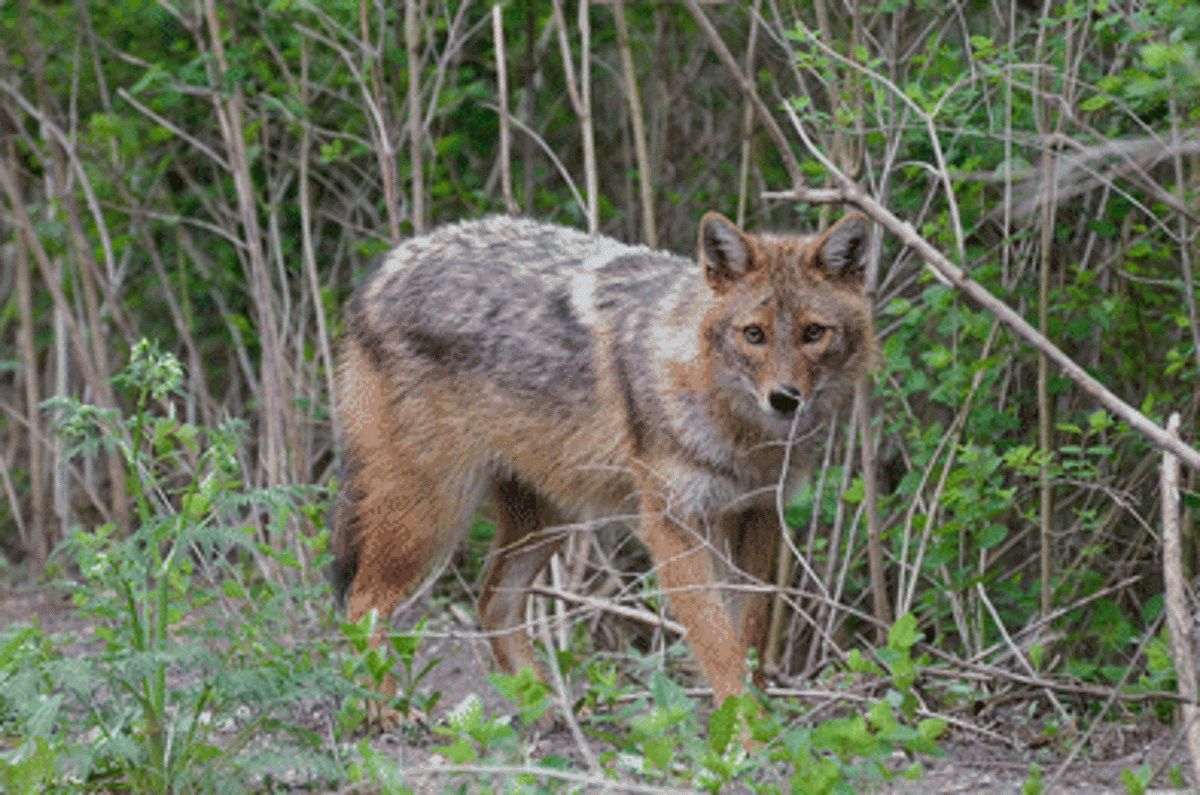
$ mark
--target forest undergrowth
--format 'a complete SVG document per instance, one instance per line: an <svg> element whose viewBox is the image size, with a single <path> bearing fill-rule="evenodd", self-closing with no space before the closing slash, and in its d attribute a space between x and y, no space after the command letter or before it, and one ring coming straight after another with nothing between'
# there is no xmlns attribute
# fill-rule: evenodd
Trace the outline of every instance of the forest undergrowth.
<svg viewBox="0 0 1200 795"><path fill-rule="evenodd" d="M1185 759L1196 691L1189 617L1196 614L1200 317L1195 271L1200 209L1200 6L1185 0L933 3L916 0L715 3L537 2L490 5L455 0L45 3L0 4L0 579L0 788L8 791L549 790L829 792L897 788L968 741L1011 755L1008 781L1030 793L1062 787L1102 758L1120 759L1102 786L1134 792L1195 781ZM493 530L481 517L445 575L385 647L369 648L370 624L341 625L323 573L329 561L326 510L339 481L331 386L342 302L378 253L441 222L515 212L692 255L701 214L717 209L751 230L818 230L839 216L842 204L864 210L876 227L868 271L882 362L829 429L822 458L786 512L768 648L760 661L772 686L710 710L641 547L616 526L574 535L531 601L530 623L551 676L453 680L438 652L450 636L479 639L470 610ZM377 681L394 670L405 728L379 734ZM35 592L70 601L40 617L9 609ZM1140 739L1110 755L1101 739L1114 725L1129 735ZM402 759L378 741L389 734L420 754Z"/></svg>

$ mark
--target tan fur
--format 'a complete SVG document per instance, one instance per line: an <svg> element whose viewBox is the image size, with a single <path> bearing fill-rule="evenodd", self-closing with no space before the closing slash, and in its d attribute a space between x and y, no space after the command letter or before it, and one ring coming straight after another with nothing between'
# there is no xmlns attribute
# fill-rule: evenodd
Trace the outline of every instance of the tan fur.
<svg viewBox="0 0 1200 795"><path fill-rule="evenodd" d="M767 583L781 530L776 510L775 484L792 489L822 425L845 403L854 378L872 362L875 348L869 312L861 292L866 221L851 215L821 237L750 236L713 213L701 222L699 264L553 226L495 218L442 229L395 249L351 302L339 370L339 406L346 444L343 494L335 509L335 576L348 591L348 617L355 621L372 608L386 617L433 572L457 544L484 494L496 515L496 540L478 612L500 666L510 672L537 665L522 625L524 592L576 522L636 513L639 535L651 553L657 577L718 701L744 689L746 650L763 647L767 626L767 592L721 589L723 582Z"/></svg>

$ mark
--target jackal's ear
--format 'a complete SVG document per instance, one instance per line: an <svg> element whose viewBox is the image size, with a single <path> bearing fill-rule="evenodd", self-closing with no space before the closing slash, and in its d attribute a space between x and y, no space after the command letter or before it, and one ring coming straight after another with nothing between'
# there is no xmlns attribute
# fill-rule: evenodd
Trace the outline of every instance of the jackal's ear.
<svg viewBox="0 0 1200 795"><path fill-rule="evenodd" d="M869 241L869 229L866 217L857 212L850 212L837 222L816 242L813 263L816 268L828 276L860 287L863 282Z"/></svg>
<svg viewBox="0 0 1200 795"><path fill-rule="evenodd" d="M750 247L745 234L731 221L719 213L709 212L703 216L700 224L699 247L707 281L714 291L720 291L752 270Z"/></svg>

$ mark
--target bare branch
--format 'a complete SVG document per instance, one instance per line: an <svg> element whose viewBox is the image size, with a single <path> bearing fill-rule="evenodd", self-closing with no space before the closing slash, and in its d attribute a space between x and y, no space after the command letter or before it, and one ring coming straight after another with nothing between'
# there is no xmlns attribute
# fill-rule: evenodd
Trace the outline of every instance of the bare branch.
<svg viewBox="0 0 1200 795"><path fill-rule="evenodd" d="M1179 693L1185 701L1181 712L1186 726L1188 752L1193 772L1193 781L1200 782L1200 709L1195 705L1197 690L1193 630L1195 623L1194 599L1183 573L1180 531L1179 461L1168 451L1163 456L1160 481L1161 487L1163 533L1163 572L1165 588L1165 609ZM1165 433L1175 437L1180 425L1180 414L1172 413Z"/></svg>

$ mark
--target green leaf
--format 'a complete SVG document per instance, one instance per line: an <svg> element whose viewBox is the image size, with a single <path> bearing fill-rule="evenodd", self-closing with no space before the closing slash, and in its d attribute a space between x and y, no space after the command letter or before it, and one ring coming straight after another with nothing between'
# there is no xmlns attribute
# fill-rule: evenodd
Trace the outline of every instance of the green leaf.
<svg viewBox="0 0 1200 795"><path fill-rule="evenodd" d="M851 672L878 675L882 675L883 671L875 663L864 656L860 650L856 649L851 649L847 657L847 667Z"/></svg>
<svg viewBox="0 0 1200 795"><path fill-rule="evenodd" d="M673 681L662 670L655 670L651 675L648 689L656 706L663 708L683 708L690 711L693 705L691 700L680 686Z"/></svg>
<svg viewBox="0 0 1200 795"><path fill-rule="evenodd" d="M989 549L1002 542L1007 535L1008 531L1006 527L998 524L991 524L976 534L976 544L979 549Z"/></svg>
<svg viewBox="0 0 1200 795"><path fill-rule="evenodd" d="M230 579L222 580L221 587L222 592L227 596L234 599L246 599L247 595L244 589L237 580Z"/></svg>
<svg viewBox="0 0 1200 795"><path fill-rule="evenodd" d="M1172 65L1184 63L1189 59L1190 50L1188 44L1183 42L1171 43L1154 42L1141 48L1141 56L1148 69L1160 71Z"/></svg>
<svg viewBox="0 0 1200 795"><path fill-rule="evenodd" d="M908 651L916 642L920 636L917 629L918 623L916 618L911 613L907 613L897 619L889 632L888 639L888 647L898 651Z"/></svg>
<svg viewBox="0 0 1200 795"><path fill-rule="evenodd" d="M1130 795L1144 795L1148 789L1153 772L1148 763L1143 763L1135 772L1127 768L1122 769L1121 776L1122 781Z"/></svg>
<svg viewBox="0 0 1200 795"><path fill-rule="evenodd" d="M711 714L709 721L709 735L708 742L709 748L719 754L725 751L732 739L737 724L739 700L733 696L728 696L721 706Z"/></svg>
<svg viewBox="0 0 1200 795"><path fill-rule="evenodd" d="M843 499L847 504L856 505L861 503L865 496L865 488L864 483L861 477L856 477L843 494Z"/></svg>
<svg viewBox="0 0 1200 795"><path fill-rule="evenodd" d="M184 496L181 507L184 520L192 523L199 522L207 515L212 507L212 499L207 489Z"/></svg>
<svg viewBox="0 0 1200 795"><path fill-rule="evenodd" d="M384 653L378 648L368 649L363 658L364 664L368 673L376 684L380 684L392 668L394 661L390 656Z"/></svg>
<svg viewBox="0 0 1200 795"><path fill-rule="evenodd" d="M917 731L920 736L928 740L933 741L943 734L948 725L945 720L938 718L928 718L920 721L917 726Z"/></svg>
<svg viewBox="0 0 1200 795"><path fill-rule="evenodd" d="M535 721L548 711L552 705L549 696L549 688L531 668L527 667L512 676L496 673L488 677L497 691L518 705L521 721L527 725Z"/></svg>
<svg viewBox="0 0 1200 795"><path fill-rule="evenodd" d="M354 623L346 622L340 622L339 626L343 636L347 638L356 652L361 653L367 649L377 620L376 611L372 610L366 613L359 621Z"/></svg>
<svg viewBox="0 0 1200 795"><path fill-rule="evenodd" d="M475 761L478 756L476 750L466 738L458 737L449 745L434 747L433 752L444 756L453 764L465 764Z"/></svg>
<svg viewBox="0 0 1200 795"><path fill-rule="evenodd" d="M870 724L877 732L883 733L891 731L896 725L896 721L894 713L890 705L884 701L876 701L868 710L867 717Z"/></svg>
<svg viewBox="0 0 1200 795"><path fill-rule="evenodd" d="M833 752L845 762L857 756L871 755L879 751L880 743L870 732L866 720L863 716L854 716L844 719L833 719L822 722L813 730L813 742L815 747Z"/></svg>
<svg viewBox="0 0 1200 795"><path fill-rule="evenodd" d="M418 622L411 633L392 635L387 638L393 649L402 660L411 661L419 649L423 638L427 617L423 616Z"/></svg>
<svg viewBox="0 0 1200 795"><path fill-rule="evenodd" d="M1040 768L1035 762L1030 765L1028 778L1023 782L1021 790L1022 795L1039 795L1043 792L1044 786Z"/></svg>
<svg viewBox="0 0 1200 795"><path fill-rule="evenodd" d="M670 738L663 736L647 738L642 744L641 748L643 756L658 768L665 769L669 766L673 753L673 742Z"/></svg>
<svg viewBox="0 0 1200 795"><path fill-rule="evenodd" d="M35 737L49 737L56 722L61 704L64 698L63 694L54 694L43 698L25 724L24 729L28 736Z"/></svg>

